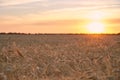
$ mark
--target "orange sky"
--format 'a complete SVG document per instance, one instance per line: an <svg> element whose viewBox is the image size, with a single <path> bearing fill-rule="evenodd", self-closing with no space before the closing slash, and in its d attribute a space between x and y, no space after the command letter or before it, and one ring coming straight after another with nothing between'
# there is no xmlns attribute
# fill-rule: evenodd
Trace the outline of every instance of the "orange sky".
<svg viewBox="0 0 120 80"><path fill-rule="evenodd" d="M19 0L9 0L11 1L5 0L1 0L0 5L0 32L15 32L34 33L89 33L89 30L87 29L88 25L89 25L96 21L103 25L104 25L105 30L101 33L116 33L120 32L120 15L119 17L120 11L120 1L118 0L103 0L105 1L97 0L90 0L92 1L84 0L42 0L23 0L25 1ZM97 29L95 26L94 27Z"/></svg>

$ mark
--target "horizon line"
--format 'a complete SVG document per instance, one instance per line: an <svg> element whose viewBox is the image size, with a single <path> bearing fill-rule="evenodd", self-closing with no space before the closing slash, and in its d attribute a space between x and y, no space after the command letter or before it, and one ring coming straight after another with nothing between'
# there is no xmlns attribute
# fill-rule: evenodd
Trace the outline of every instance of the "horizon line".
<svg viewBox="0 0 120 80"><path fill-rule="evenodd" d="M94 34L101 35L105 35L109 34L107 35L112 34L112 35L115 34L119 34L120 36L120 31L119 33L30 33L18 32L0 32L0 36L2 34L11 34L15 35L13 34L17 35L15 34L22 35L22 34L29 35L52 35L50 34L55 35L74 35L75 34L75 35L79 34L77 35L82 34L86 34L90 35L89 34L93 35Z"/></svg>

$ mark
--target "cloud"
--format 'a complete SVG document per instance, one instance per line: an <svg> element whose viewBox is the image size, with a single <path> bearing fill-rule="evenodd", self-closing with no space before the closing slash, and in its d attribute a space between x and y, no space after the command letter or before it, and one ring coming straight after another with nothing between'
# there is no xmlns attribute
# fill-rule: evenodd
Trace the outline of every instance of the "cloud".
<svg viewBox="0 0 120 80"><path fill-rule="evenodd" d="M104 5L102 6L107 5L119 5L120 3L120 1L114 0L105 1L97 0L90 0L92 1L86 0L73 0L75 1L71 0L0 0L0 5L5 6L11 5L15 5L28 3L32 3L35 4L32 2L40 2L38 1L42 2L46 2L46 6L47 5L50 7L63 7L61 6L65 7L69 6L67 7L72 6L72 7L75 6L81 6L79 7L83 6L81 7L87 6L85 7L90 6L95 6Z"/></svg>
<svg viewBox="0 0 120 80"><path fill-rule="evenodd" d="M40 26L54 26L58 27L58 26L62 27L65 26L67 27L70 26L68 27L73 26L80 24L83 24L84 22L84 20L76 19L68 19L64 20L53 20L41 21L30 23L29 24L29 25Z"/></svg>
<svg viewBox="0 0 120 80"><path fill-rule="evenodd" d="M57 11L61 13L61 12L63 13L67 11L69 12L69 14L73 13L77 12L75 13L81 12L82 14L85 10L86 12L91 10L91 11L95 10L108 9L116 8L120 8L120 1L112 0L107 1L105 0L106 1L96 0L90 0L92 1L86 0L0 0L1 1L0 4L0 10L1 14L0 15L25 15L30 14L37 13L41 12L40 13L48 12L52 11L51 12Z"/></svg>
<svg viewBox="0 0 120 80"><path fill-rule="evenodd" d="M120 24L120 18L116 18L112 19L108 19L104 21L110 24Z"/></svg>
<svg viewBox="0 0 120 80"><path fill-rule="evenodd" d="M7 6L16 5L28 3L32 2L41 1L45 1L43 0L1 0L0 2L0 6Z"/></svg>
<svg viewBox="0 0 120 80"><path fill-rule="evenodd" d="M35 26L64 26L62 25L67 26L69 26L82 23L85 21L81 19L63 19L65 18L59 19L61 18L56 19L39 19L40 16L37 16L32 15L30 18L30 16L21 18L22 17L8 16L3 16L5 17L1 16L0 19L0 23L1 21L0 25L9 25L7 26L12 25L27 25L32 26L30 25ZM35 17L36 17L36 18L32 18ZM40 17L42 18L42 16ZM38 20L37 18L38 17Z"/></svg>

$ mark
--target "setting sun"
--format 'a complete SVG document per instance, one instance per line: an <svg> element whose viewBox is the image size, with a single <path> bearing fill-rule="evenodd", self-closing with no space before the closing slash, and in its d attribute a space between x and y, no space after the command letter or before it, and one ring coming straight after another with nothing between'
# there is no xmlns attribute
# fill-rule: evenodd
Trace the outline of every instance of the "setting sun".
<svg viewBox="0 0 120 80"><path fill-rule="evenodd" d="M99 22L93 22L87 25L87 29L89 33L103 33L105 29L103 28L105 27L104 24L103 24Z"/></svg>
<svg viewBox="0 0 120 80"><path fill-rule="evenodd" d="M92 11L94 12L90 12L88 16L89 20L90 20L88 24L86 24L86 29L88 33L104 33L105 31L105 24L101 21L104 20L105 16L105 13L100 11Z"/></svg>

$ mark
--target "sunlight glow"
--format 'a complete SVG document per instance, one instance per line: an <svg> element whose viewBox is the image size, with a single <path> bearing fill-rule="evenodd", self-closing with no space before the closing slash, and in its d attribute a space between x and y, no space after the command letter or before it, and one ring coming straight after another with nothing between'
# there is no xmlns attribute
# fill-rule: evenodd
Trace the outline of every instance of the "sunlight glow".
<svg viewBox="0 0 120 80"><path fill-rule="evenodd" d="M87 25L87 29L89 33L103 33L105 29L103 28L105 28L104 24L103 24L99 22L93 22Z"/></svg>
<svg viewBox="0 0 120 80"><path fill-rule="evenodd" d="M97 21L95 20L100 20L104 18L105 14L104 12L96 11L95 12L91 12L88 16L88 18L90 18L92 20Z"/></svg>
<svg viewBox="0 0 120 80"><path fill-rule="evenodd" d="M90 20L88 24L86 25L86 29L88 33L104 33L105 31L105 23L104 25L103 21L106 17L105 18L105 13L100 11L92 11L94 12L90 12L88 16L89 21Z"/></svg>

